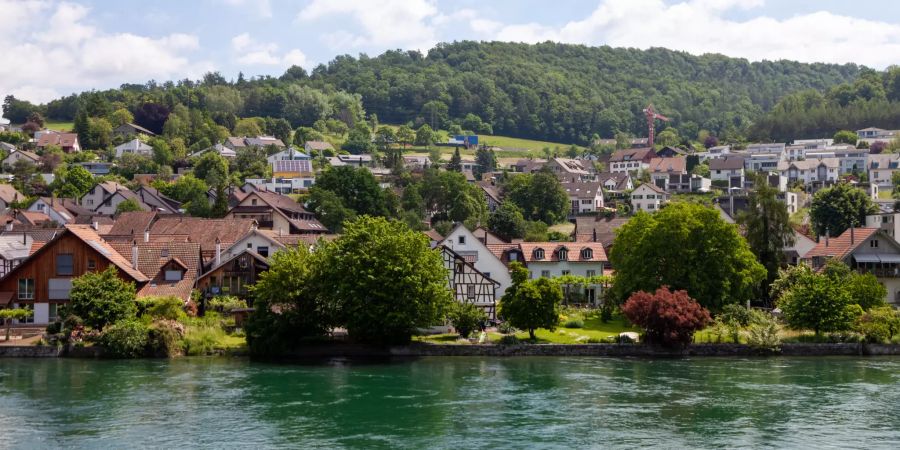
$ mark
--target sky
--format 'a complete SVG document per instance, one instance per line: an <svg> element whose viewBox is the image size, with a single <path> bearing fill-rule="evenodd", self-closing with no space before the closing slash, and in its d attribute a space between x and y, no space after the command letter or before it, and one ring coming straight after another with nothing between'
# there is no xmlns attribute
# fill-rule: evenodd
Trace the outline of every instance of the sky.
<svg viewBox="0 0 900 450"><path fill-rule="evenodd" d="M310 70L340 54L375 56L389 49L416 49L426 52L437 43L461 40L493 40L535 43L545 41L638 48L663 47L699 54L712 52L755 60L789 59L806 62L855 63L879 69L900 63L900 8L894 0L351 0L155 0L151 2L120 0L0 0L0 98L10 94L38 103L79 91L117 87L124 83L200 78L207 71L218 71L231 80L241 71L246 75L280 75L293 64Z"/></svg>

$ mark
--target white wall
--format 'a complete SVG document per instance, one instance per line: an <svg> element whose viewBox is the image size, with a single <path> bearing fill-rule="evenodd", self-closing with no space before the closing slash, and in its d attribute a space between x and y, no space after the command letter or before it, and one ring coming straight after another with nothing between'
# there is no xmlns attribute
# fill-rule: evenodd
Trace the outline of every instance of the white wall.
<svg viewBox="0 0 900 450"><path fill-rule="evenodd" d="M467 229L463 226L458 226L446 237L442 243L456 252L464 254L468 252L477 252L477 260L473 264L479 271L487 275L492 279L500 283L496 291L496 297L499 301L505 291L512 283L508 268L492 253ZM460 242L460 236L464 236L464 242Z"/></svg>

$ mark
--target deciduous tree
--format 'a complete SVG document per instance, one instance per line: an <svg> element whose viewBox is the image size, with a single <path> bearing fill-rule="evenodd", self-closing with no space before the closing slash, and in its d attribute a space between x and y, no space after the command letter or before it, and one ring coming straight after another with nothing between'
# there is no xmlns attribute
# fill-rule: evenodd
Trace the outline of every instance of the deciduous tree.
<svg viewBox="0 0 900 450"><path fill-rule="evenodd" d="M72 313L82 318L84 323L100 330L107 325L134 316L136 311L135 302L135 287L133 282L127 282L118 276L118 269L111 265L103 272L89 272L74 279L68 307Z"/></svg>

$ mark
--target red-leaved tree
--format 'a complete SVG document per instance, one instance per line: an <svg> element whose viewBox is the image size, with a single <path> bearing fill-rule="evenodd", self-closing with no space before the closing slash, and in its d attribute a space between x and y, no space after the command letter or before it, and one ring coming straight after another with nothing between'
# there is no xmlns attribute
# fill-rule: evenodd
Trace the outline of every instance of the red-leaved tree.
<svg viewBox="0 0 900 450"><path fill-rule="evenodd" d="M711 320L709 312L682 290L671 292L667 285L657 289L655 293L640 291L631 295L622 307L623 313L630 322L644 329L646 342L670 347L687 345L691 343L695 332L704 328Z"/></svg>

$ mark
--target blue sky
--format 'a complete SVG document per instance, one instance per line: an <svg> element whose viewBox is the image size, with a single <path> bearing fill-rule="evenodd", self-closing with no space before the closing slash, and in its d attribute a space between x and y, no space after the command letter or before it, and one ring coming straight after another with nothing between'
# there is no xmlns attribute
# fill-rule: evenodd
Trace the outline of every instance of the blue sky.
<svg viewBox="0 0 900 450"><path fill-rule="evenodd" d="M780 0L556 0L550 1L478 0L156 0L152 2L87 0L0 0L0 96L12 94L38 102L76 91L114 87L122 83L200 77L205 71L216 70L233 79L240 70L246 75L280 74L293 63L309 69L340 54L377 54L392 48L427 50L438 42L468 39L528 42L552 41L645 48L657 45L696 53L715 52L751 59L791 59L809 62L853 62L881 69L900 62L900 9L894 1Z"/></svg>

